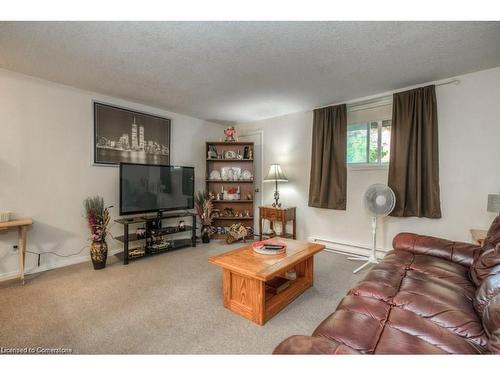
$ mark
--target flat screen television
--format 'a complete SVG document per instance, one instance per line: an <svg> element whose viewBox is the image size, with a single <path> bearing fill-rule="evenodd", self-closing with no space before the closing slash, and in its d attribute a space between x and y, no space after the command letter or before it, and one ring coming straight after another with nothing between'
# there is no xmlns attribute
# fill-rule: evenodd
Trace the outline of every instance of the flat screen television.
<svg viewBox="0 0 500 375"><path fill-rule="evenodd" d="M186 209L190 209L194 207L194 168L178 166L120 163L120 215L137 214L142 213L157 212Z"/></svg>

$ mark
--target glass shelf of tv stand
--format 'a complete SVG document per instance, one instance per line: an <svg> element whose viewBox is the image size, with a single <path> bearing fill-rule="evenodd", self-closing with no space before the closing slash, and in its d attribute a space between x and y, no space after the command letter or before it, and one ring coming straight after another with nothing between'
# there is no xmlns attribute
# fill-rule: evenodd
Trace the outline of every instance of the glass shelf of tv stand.
<svg viewBox="0 0 500 375"><path fill-rule="evenodd" d="M170 235L179 234L192 231L192 226L186 224L183 229L173 226L169 226L160 228L155 230L154 236L166 236ZM146 236L139 236L135 233L128 233L128 242L136 241L145 240ZM123 235L114 237L114 239L121 242L125 242L125 236Z"/></svg>
<svg viewBox="0 0 500 375"><path fill-rule="evenodd" d="M133 261L133 260L156 255L170 251L192 246L191 239L178 239L169 241L171 246L161 249L148 248L144 246L139 246L129 249L128 252L129 252L128 261Z"/></svg>
<svg viewBox="0 0 500 375"><path fill-rule="evenodd" d="M196 214L192 212L186 211L178 211L174 212L164 212L161 216L155 215L151 215L143 214L135 216L125 217L117 219L114 221L120 224L130 224L141 223L161 219L161 220L166 219L172 218L191 217L196 216Z"/></svg>

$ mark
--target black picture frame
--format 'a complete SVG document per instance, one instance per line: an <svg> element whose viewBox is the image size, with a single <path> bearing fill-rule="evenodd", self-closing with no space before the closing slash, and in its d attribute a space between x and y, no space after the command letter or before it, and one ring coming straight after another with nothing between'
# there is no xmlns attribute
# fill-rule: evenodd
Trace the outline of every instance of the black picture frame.
<svg viewBox="0 0 500 375"><path fill-rule="evenodd" d="M118 166L123 162L127 163L161 165L170 165L171 145L171 119L156 115L97 101L93 101L94 132L93 137L93 161L94 165Z"/></svg>

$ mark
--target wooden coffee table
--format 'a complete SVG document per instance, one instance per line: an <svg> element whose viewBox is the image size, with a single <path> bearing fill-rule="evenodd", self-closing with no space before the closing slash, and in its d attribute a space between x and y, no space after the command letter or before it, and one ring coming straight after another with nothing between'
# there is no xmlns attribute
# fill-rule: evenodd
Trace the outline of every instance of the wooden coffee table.
<svg viewBox="0 0 500 375"><path fill-rule="evenodd" d="M276 238L287 243L287 252L279 255L263 255L254 252L251 244L219 255L210 257L209 262L223 268L223 303L225 307L236 313L261 325L270 319L307 289L313 285L313 256L324 249L324 245L288 239ZM290 269L295 269L297 276L296 280L292 281L290 286L278 294L266 293L265 282L277 276L284 276Z"/></svg>

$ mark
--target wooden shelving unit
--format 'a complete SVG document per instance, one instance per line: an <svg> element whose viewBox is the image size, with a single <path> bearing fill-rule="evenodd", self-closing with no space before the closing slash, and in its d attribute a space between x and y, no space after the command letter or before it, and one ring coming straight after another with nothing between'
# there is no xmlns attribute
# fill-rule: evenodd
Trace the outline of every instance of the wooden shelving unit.
<svg viewBox="0 0 500 375"><path fill-rule="evenodd" d="M214 180L209 178L212 171L215 170L221 171L222 167L232 167L241 168L241 171L248 170L254 177L255 173L254 161L253 158L234 158L229 159L224 157L227 151L233 151L243 157L245 148L246 147L254 153L254 142L218 142L206 142L205 156L207 157L206 162L206 191L214 193L214 195L221 194L222 189L226 190L231 187L240 188L240 200L235 200L221 199L213 201L215 209L219 210L220 214L224 215L224 209L232 210L236 214L243 213L243 217L222 216L215 218L212 225L216 227L227 228L236 223L240 222L246 226L251 227L254 232L254 220L254 179L246 180L242 179L238 180ZM215 148L219 158L208 158L209 150ZM225 237L225 234L217 234L214 238L220 238ZM250 216L244 216L248 212ZM248 199L250 194L252 199Z"/></svg>

